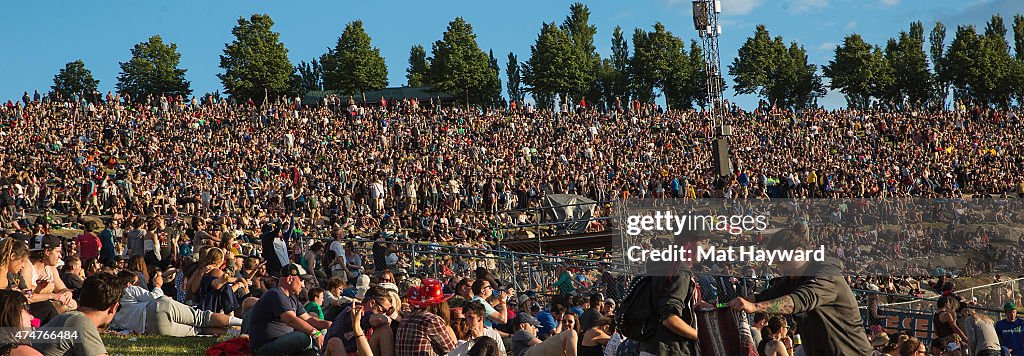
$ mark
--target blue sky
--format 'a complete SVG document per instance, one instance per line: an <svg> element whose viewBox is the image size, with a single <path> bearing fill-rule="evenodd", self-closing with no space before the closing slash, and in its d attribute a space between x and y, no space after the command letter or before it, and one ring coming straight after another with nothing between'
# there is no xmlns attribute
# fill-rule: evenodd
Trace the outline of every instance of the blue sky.
<svg viewBox="0 0 1024 356"><path fill-rule="evenodd" d="M159 33L165 41L177 44L195 96L221 89L219 59L225 43L232 41L230 31L240 17L256 13L270 14L293 63L318 57L329 46L333 46L346 23L359 18L388 63L390 85L404 85L409 48L420 43L429 51L431 43L440 38L448 22L460 15L472 24L482 49L493 49L502 70L502 84L507 55L511 50L524 62L543 22L563 21L571 1L533 0L511 1L327 1L158 1L23 1L4 3L5 20L0 22L0 33L7 34L0 59L0 99L20 98L22 91L48 91L54 74L66 63L81 58L99 81L102 93L114 89L120 63L129 60L131 46ZM811 62L820 65L828 63L836 44L847 34L857 31L869 42L880 44L908 28L911 21L924 21L926 34L937 19L947 24L947 41L951 41L957 25L970 24L982 27L991 15L1000 12L1009 28L1014 13L1024 13L1021 0L723 0L723 32L720 43L723 68L732 61L743 41L752 34L756 24L765 23L772 34L805 45ZM686 41L694 37L689 0L643 0L627 1L601 0L585 2L591 10L591 21L598 29L595 42L601 55L608 55L612 28L621 25L629 39L635 27L649 29L657 20ZM756 96L736 96L729 90L725 95L746 108L757 104ZM846 105L841 95L832 92L822 102L828 109Z"/></svg>

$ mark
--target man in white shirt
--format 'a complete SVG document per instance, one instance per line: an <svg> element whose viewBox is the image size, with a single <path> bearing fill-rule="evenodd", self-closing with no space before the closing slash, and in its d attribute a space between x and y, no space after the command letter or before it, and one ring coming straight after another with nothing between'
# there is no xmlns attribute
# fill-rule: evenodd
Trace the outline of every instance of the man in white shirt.
<svg viewBox="0 0 1024 356"><path fill-rule="evenodd" d="M371 185L370 195L374 205L374 212L379 213L383 210L384 206L385 194L385 189L383 183L380 178L377 178Z"/></svg>
<svg viewBox="0 0 1024 356"><path fill-rule="evenodd" d="M333 231L333 236L334 240L329 244L329 250L334 252L336 257L341 259L341 266L346 266L347 264L343 240L346 236L343 229L338 228Z"/></svg>

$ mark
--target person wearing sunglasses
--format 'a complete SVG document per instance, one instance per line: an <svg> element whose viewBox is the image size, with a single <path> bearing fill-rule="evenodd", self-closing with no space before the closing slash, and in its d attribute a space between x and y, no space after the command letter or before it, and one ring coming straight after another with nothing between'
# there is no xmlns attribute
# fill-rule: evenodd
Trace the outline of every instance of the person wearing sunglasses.
<svg viewBox="0 0 1024 356"><path fill-rule="evenodd" d="M250 345L255 355L275 355L318 351L326 341L322 330L331 328L333 322L320 319L307 313L298 300L297 295L302 291L304 283L302 276L306 274L297 264L288 264L280 272L277 287L265 292L251 309L251 321L249 325Z"/></svg>
<svg viewBox="0 0 1024 356"><path fill-rule="evenodd" d="M394 355L394 336L393 319L389 316L394 314L396 308L392 301L389 291L380 286L371 286L365 293L361 302L345 306L336 316L326 334L326 342L324 355L344 355L357 352L360 341L356 339L359 335L365 335L372 355L385 356ZM359 324L361 328L354 330L352 317L356 312L351 309L359 309L358 313L362 319Z"/></svg>
<svg viewBox="0 0 1024 356"><path fill-rule="evenodd" d="M785 318L778 316L774 316L769 318L766 326L762 328L762 339L757 346L758 353L761 355L772 356L789 356L790 353L784 340L788 338L789 327Z"/></svg>
<svg viewBox="0 0 1024 356"><path fill-rule="evenodd" d="M556 333L542 340L537 337L541 323L528 313L518 313L512 322L514 332L511 338L512 351L514 355L525 356L568 355L577 355L580 335L571 327ZM570 323L574 322L574 318Z"/></svg>
<svg viewBox="0 0 1024 356"><path fill-rule="evenodd" d="M491 329L495 323L500 324L505 324L509 320L505 309L505 303L507 299L506 292L502 291L498 293L498 302L493 307L486 299L494 293L494 288L489 279L477 279L472 286L472 290L475 296L471 301L479 301L485 308L487 318L484 319L484 326Z"/></svg>
<svg viewBox="0 0 1024 356"><path fill-rule="evenodd" d="M389 270L384 270L380 275L378 279L378 284L381 283L397 283L394 274Z"/></svg>
<svg viewBox="0 0 1024 356"><path fill-rule="evenodd" d="M580 333L580 326L579 319L577 316L577 314L569 312L564 314L560 320L558 320L558 325L555 331L556 334L566 330L572 330L576 332L576 333Z"/></svg>

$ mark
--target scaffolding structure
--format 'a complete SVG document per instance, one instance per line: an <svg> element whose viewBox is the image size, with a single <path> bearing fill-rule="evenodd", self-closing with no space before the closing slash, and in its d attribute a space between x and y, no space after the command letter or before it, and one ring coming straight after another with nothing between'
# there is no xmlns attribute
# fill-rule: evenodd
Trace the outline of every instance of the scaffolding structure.
<svg viewBox="0 0 1024 356"><path fill-rule="evenodd" d="M693 0L693 19L695 28L701 38L706 74L708 103L711 109L711 116L716 128L724 124L720 110L724 110L723 87L724 83L720 66L720 60L719 39L722 29L718 19L721 9L721 0Z"/></svg>

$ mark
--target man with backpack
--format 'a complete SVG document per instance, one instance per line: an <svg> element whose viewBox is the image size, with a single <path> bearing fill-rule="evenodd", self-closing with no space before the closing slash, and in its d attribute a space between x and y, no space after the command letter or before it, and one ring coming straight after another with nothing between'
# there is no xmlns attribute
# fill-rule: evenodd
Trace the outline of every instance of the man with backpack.
<svg viewBox="0 0 1024 356"><path fill-rule="evenodd" d="M691 272L678 264L657 264L653 263L648 265L648 275L639 277L634 280L617 314L619 332L629 339L620 348L631 349L635 347L641 356L697 355L696 346L697 336L695 306L698 299L696 285Z"/></svg>

